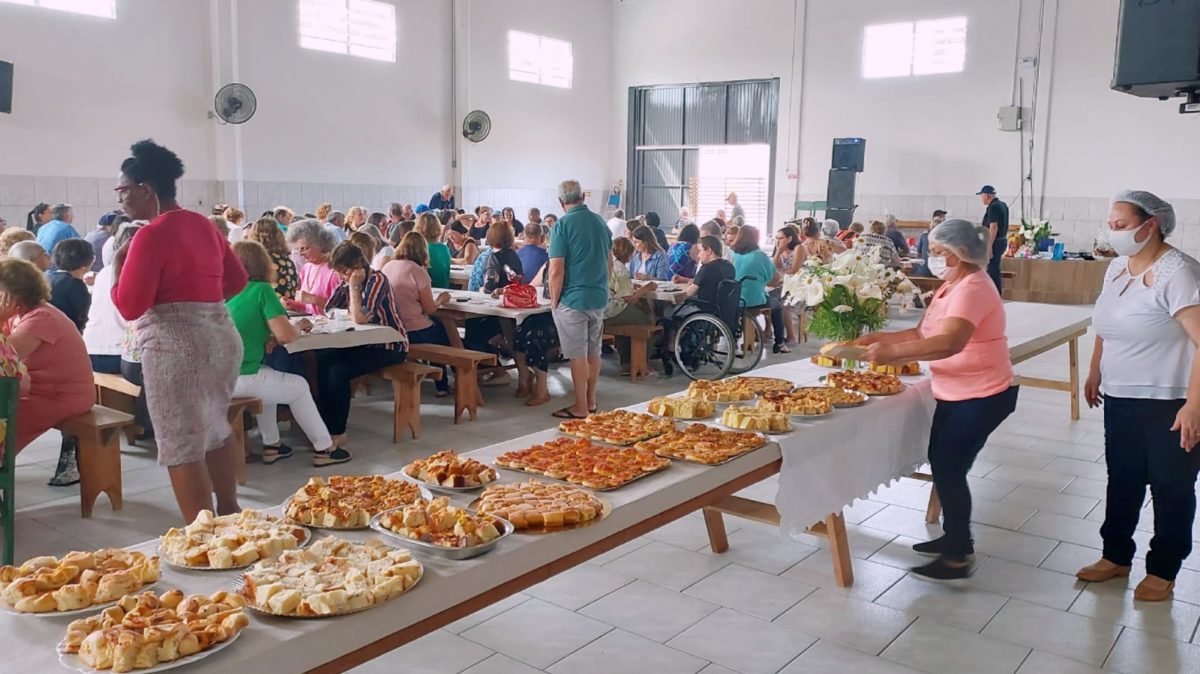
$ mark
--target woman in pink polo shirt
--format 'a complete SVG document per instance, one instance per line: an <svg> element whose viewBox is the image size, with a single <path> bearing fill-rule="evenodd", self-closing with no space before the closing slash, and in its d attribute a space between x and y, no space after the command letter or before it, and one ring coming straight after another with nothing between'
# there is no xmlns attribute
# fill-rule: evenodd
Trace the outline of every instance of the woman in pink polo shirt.
<svg viewBox="0 0 1200 674"><path fill-rule="evenodd" d="M1006 336L1006 317L1001 298L985 271L989 255L985 240L986 231L965 220L956 219L944 222L930 233L930 268L946 282L936 291L921 323L916 328L899 332L870 334L856 343L867 347L866 358L875 363L929 362L936 407L932 425L928 456L943 511L943 537L913 546L917 553L938 556L934 562L911 569L915 574L938 580L963 579L972 573L973 542L970 534L971 497L966 475L989 436L1015 409L1019 387L1013 385L1013 374Z"/></svg>

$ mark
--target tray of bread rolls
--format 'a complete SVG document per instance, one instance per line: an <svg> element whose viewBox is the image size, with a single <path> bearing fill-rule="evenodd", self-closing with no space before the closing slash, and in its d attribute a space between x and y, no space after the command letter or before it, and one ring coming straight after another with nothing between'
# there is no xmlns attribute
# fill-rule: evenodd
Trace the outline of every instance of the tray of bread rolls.
<svg viewBox="0 0 1200 674"><path fill-rule="evenodd" d="M113 548L106 548L91 552L75 551L58 558L50 556L35 557L17 566L0 566L0 609L9 614L48 617L66 616L96 611L112 605L124 596L152 587L160 578L160 559L139 552Z"/></svg>

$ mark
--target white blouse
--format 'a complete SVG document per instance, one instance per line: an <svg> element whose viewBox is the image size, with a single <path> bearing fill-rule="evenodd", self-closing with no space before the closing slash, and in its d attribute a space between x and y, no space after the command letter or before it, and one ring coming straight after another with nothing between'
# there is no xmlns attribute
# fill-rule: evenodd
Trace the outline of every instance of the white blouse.
<svg viewBox="0 0 1200 674"><path fill-rule="evenodd" d="M1185 399L1195 347L1183 327L1174 317L1183 309L1200 304L1200 262L1173 248L1158 259L1148 270L1137 276L1130 276L1127 257L1119 257L1110 264L1101 293L1094 308L1093 324L1103 343L1101 362L1101 388L1104 394L1114 397L1171 400ZM1153 274L1153 286L1145 285L1145 273Z"/></svg>
<svg viewBox="0 0 1200 674"><path fill-rule="evenodd" d="M91 290L92 300L83 336L89 355L121 355L123 342L125 335L125 322L116 309L111 298L111 289L113 282L113 266L109 263L96 274Z"/></svg>

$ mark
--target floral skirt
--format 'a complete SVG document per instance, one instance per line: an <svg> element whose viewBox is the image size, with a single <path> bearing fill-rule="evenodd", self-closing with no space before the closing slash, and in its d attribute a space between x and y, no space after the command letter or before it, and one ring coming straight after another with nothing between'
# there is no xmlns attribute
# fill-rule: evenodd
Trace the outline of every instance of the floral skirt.
<svg viewBox="0 0 1200 674"><path fill-rule="evenodd" d="M541 313L530 316L517 326L514 336L514 350L519 353L524 353L528 365L543 372L548 372L549 362L549 352L559 345L558 335L551 313Z"/></svg>

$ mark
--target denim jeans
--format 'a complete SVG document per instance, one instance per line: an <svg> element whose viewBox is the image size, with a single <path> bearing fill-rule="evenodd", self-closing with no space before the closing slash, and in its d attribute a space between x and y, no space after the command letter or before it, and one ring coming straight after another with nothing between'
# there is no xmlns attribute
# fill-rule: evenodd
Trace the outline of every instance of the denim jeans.
<svg viewBox="0 0 1200 674"><path fill-rule="evenodd" d="M970 520L972 504L967 475L977 455L991 434L1015 409L1019 388L1014 386L1005 391L983 398L955 401L937 401L932 425L928 455L934 482L943 509L943 556L956 560L964 558L971 550Z"/></svg>
<svg viewBox="0 0 1200 674"><path fill-rule="evenodd" d="M1169 430L1185 400L1163 400L1104 397L1105 453L1108 470L1105 521L1101 528L1104 558L1118 565L1131 565L1136 548L1133 537L1149 484L1154 506L1154 533L1146 558L1146 572L1172 582L1192 549L1191 529L1196 509L1195 483L1200 466L1200 448L1188 452L1180 447L1180 432Z"/></svg>
<svg viewBox="0 0 1200 674"><path fill-rule="evenodd" d="M434 344L446 346L451 346L450 341L443 324L438 320L434 320L432 324L424 329L406 332L410 344ZM449 383L449 367L442 365L442 378L434 383L437 391L448 391Z"/></svg>
<svg viewBox="0 0 1200 674"><path fill-rule="evenodd" d="M121 374L121 359L120 355L103 355L89 354L93 372L107 374L112 374L117 375Z"/></svg>
<svg viewBox="0 0 1200 674"><path fill-rule="evenodd" d="M347 349L322 349L317 352L319 391L318 409L331 436L345 434L351 401L351 381L358 377L375 372L387 366L403 363L408 355L405 351L391 350L378 346L361 346Z"/></svg>

